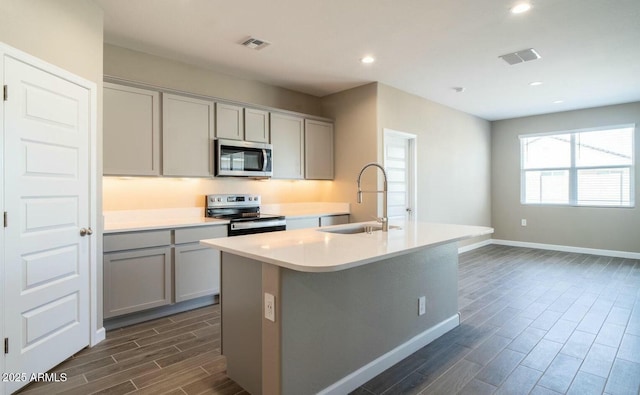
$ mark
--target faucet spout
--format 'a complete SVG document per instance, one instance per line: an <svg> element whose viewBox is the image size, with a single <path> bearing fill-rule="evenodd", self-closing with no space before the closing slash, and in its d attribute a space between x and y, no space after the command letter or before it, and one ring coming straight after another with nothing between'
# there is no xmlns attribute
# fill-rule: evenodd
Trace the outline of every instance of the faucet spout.
<svg viewBox="0 0 640 395"><path fill-rule="evenodd" d="M377 218L378 222L382 223L382 232L388 232L388 224L387 201L387 195L388 191L387 184L387 175L385 170L379 163L372 162L365 165L361 170L358 176L357 181L357 186L358 190L357 195L357 203L362 203L362 193L383 193L383 215L381 218ZM375 167L379 168L382 172L384 180L383 186L383 190L367 191L363 191L361 188L361 178L365 170L370 167Z"/></svg>

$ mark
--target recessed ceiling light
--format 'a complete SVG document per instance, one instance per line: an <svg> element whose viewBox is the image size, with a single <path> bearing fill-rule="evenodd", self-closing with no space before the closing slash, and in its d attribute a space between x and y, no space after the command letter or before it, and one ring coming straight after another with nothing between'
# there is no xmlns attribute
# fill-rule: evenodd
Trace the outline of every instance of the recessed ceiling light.
<svg viewBox="0 0 640 395"><path fill-rule="evenodd" d="M520 3L511 8L511 13L516 14L518 14L526 12L530 10L531 9L531 5L528 3Z"/></svg>
<svg viewBox="0 0 640 395"><path fill-rule="evenodd" d="M553 104L560 104L564 102L564 100L557 100L553 101Z"/></svg>
<svg viewBox="0 0 640 395"><path fill-rule="evenodd" d="M371 56L368 55L362 58L361 57L361 62L365 64L369 64L374 62L375 60L376 59L372 56Z"/></svg>
<svg viewBox="0 0 640 395"><path fill-rule="evenodd" d="M538 86L543 84L543 82L541 81L534 81L529 83L530 86Z"/></svg>
<svg viewBox="0 0 640 395"><path fill-rule="evenodd" d="M460 93L464 92L466 89L463 87L454 87L452 88L455 92Z"/></svg>

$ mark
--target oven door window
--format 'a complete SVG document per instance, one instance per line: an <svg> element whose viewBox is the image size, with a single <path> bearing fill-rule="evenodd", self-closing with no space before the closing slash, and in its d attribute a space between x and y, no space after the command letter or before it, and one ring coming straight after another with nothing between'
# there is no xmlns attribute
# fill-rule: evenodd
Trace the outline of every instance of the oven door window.
<svg viewBox="0 0 640 395"><path fill-rule="evenodd" d="M264 162L263 151L262 149L247 148L241 148L224 145L220 147L220 170L241 171L263 171Z"/></svg>

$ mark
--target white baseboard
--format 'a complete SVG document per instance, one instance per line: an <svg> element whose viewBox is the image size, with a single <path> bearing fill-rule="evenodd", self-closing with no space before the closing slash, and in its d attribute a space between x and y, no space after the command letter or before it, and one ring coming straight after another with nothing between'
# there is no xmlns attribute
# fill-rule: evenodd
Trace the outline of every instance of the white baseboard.
<svg viewBox="0 0 640 395"><path fill-rule="evenodd" d="M90 347L92 347L96 345L102 341L106 339L106 331L104 327L102 327L95 332L92 337Z"/></svg>
<svg viewBox="0 0 640 395"><path fill-rule="evenodd" d="M492 244L492 240L491 239L487 239L480 242L464 246L459 248L458 251L459 254L473 250L488 245Z"/></svg>
<svg viewBox="0 0 640 395"><path fill-rule="evenodd" d="M461 317L457 314L423 332L350 374L328 387L319 392L319 394L344 394L349 393L394 365L459 325Z"/></svg>
<svg viewBox="0 0 640 395"><path fill-rule="evenodd" d="M496 239L490 239L491 244L492 244L539 249L586 254L606 256L633 259L640 259L640 253L634 252L619 251L613 250L596 249L580 247L558 245L527 242Z"/></svg>

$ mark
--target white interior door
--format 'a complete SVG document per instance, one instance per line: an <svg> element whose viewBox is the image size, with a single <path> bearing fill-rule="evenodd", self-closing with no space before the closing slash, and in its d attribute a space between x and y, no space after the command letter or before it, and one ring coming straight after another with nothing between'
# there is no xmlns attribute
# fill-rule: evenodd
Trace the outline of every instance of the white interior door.
<svg viewBox="0 0 640 395"><path fill-rule="evenodd" d="M387 173L388 181L388 215L390 219L414 219L416 201L415 194L415 135L384 129L384 166Z"/></svg>
<svg viewBox="0 0 640 395"><path fill-rule="evenodd" d="M5 181L4 196L7 221L5 232L5 335L9 340L9 351L5 360L6 371L30 374L46 371L89 344L89 263L90 237L82 237L80 230L89 225L89 159L90 93L87 89L9 56L4 56L5 83L8 87L8 99L4 102L5 128ZM7 383L6 391L11 392L27 383Z"/></svg>

